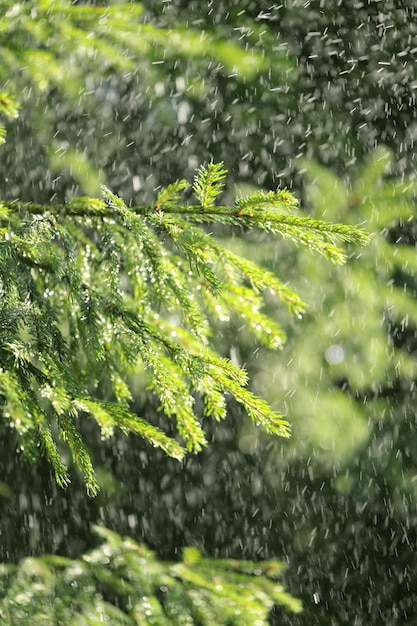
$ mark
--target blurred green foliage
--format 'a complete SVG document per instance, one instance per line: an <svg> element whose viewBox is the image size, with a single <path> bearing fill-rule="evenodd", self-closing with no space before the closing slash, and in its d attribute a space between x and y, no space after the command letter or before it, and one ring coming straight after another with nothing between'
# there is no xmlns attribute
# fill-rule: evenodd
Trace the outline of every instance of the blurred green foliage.
<svg viewBox="0 0 417 626"><path fill-rule="evenodd" d="M408 345L398 341L398 331L404 333L417 326L417 310L413 283L417 270L415 250L402 239L414 220L415 211L416 183L407 179L394 177L395 159L390 151L380 146L358 169L355 177L345 183L330 171L314 162L306 161L301 164L307 183L305 199L311 214L317 218L340 219L353 223L363 223L372 235L371 245L358 254L353 249L345 267L338 273L300 252L293 258L294 267L304 272L303 278L295 283L301 288L305 280L317 286L309 295L304 323L294 327L290 344L284 350L285 355L280 364L275 362L275 372L282 384L274 391L274 400L287 398L288 410L292 417L296 439L321 455L322 462L330 466L350 458L372 433L374 421L386 405L385 397L403 381L412 381L417 376L417 363ZM320 390L312 402L313 390ZM404 232L399 238L395 235Z"/></svg>
<svg viewBox="0 0 417 626"><path fill-rule="evenodd" d="M0 616L6 625L57 624L90 626L97 624L143 626L147 625L162 626L185 624L239 626L266 626L268 614L276 602L292 612L300 612L301 604L287 593L278 581L282 573L282 564L276 561L254 562L204 559L196 548L188 548L183 551L182 560L172 563L157 561L151 551L129 538L124 538L103 528L96 528L104 543L75 561L57 555L23 559L18 565L0 566L1 593L0 598Z"/></svg>
<svg viewBox="0 0 417 626"><path fill-rule="evenodd" d="M0 29L8 34L8 45L2 48L0 56L0 78L19 99L23 110L20 121L11 128L11 139L4 152L2 161L9 180L2 197L19 197L25 200L49 201L51 187L59 201L80 193L96 194L100 180L129 200L138 190L148 202L155 187L184 176L189 179L198 163L212 159L234 165L231 174L236 177L235 160L228 158L233 144L236 155L243 137L252 138L257 130L250 98L260 80L267 77L276 83L279 93L263 93L268 99L263 115L267 123L278 101L284 106L287 99L285 85L293 77L294 63L288 59L285 44L276 46L273 35L251 21L243 20L238 31L231 27L221 30L203 28L200 20L190 23L180 16L167 21L163 16L153 17L141 3L73 4L65 0L17 3L8 0L0 7ZM257 139L250 151L243 149L243 162L259 153ZM273 56L270 60L259 45L259 36ZM224 141L226 135L230 142L227 151ZM27 149L20 151L21 141ZM243 173L248 168L242 163Z"/></svg>

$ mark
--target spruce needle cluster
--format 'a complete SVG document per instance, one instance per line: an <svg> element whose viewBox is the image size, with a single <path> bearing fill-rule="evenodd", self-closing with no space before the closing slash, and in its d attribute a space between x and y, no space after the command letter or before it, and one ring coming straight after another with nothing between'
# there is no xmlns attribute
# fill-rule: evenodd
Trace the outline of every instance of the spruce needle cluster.
<svg viewBox="0 0 417 626"><path fill-rule="evenodd" d="M230 251L219 239L208 233L206 224L220 223L240 230L257 229L286 238L339 264L345 260L345 253L336 245L340 242L367 243L368 237L360 228L330 223L291 214L297 201L286 189L267 193L259 192L237 200L233 206L216 205L226 174L223 163L210 163L197 169L192 189L196 200L187 206L180 198L189 185L183 179L160 191L153 206L127 207L122 199L103 186L104 199L76 198L62 206L41 206L16 202L2 203L0 211L0 415L15 432L18 449L32 461L41 452L51 461L59 485L66 486L70 479L59 439L65 442L84 477L90 495L99 491L91 459L80 431L81 420L94 419L106 439L117 429L138 435L178 460L187 452L198 452L206 443L202 419L225 419L229 397L241 404L254 423L273 435L289 436L288 421L247 388L247 372L214 350L211 335L218 321L239 316L264 345L277 349L286 338L282 329L263 312L265 292L272 293L293 313L299 315L305 305L290 287L266 269ZM132 410L133 398L128 379L140 366L162 414L159 428ZM179 437L165 434L162 416L175 420ZM196 397L202 398L202 414L196 410Z"/></svg>

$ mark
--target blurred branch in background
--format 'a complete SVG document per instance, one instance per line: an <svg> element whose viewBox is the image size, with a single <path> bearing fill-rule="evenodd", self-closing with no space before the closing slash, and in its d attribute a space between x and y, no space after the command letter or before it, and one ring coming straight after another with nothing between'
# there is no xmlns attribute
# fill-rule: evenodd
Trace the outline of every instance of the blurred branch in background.
<svg viewBox="0 0 417 626"><path fill-rule="evenodd" d="M280 89L293 74L294 67L284 48L275 49L271 36L264 32L263 36L273 52L273 64L257 46L259 32L265 31L252 22L239 32L206 31L199 23L188 25L180 18L167 24L162 18L152 19L141 3L122 3L106 6L90 4L73 4L66 0L18 3L8 0L0 7L0 29L8 34L8 45L2 48L0 55L0 79L20 100L22 107L21 123L14 127L10 150L17 141L31 137L24 153L14 150L10 157L8 197L19 196L27 200L49 201L49 197L45 192L49 183L61 199L65 186L71 189L70 197L79 194L72 186L92 196L97 193L100 180L118 191L123 184L125 197L139 190L151 193L157 184L166 184L177 177L191 175L199 162L211 159L224 160L232 146L223 151L225 134L230 134L230 122L236 117L252 135L251 106L247 97L252 81L272 72ZM233 108L234 115L218 116L218 107ZM218 145L219 151L206 150L208 138ZM270 98L276 105L278 93L273 93ZM224 84L219 93L218 80ZM235 150L240 139L236 135ZM25 170L26 179L19 173Z"/></svg>
<svg viewBox="0 0 417 626"><path fill-rule="evenodd" d="M64 623L68 626L86 626L94 623L129 626L163 626L183 624L253 626L267 626L269 613L276 603L292 613L301 611L301 603L287 593L279 582L284 567L278 561L256 562L204 559L196 548L188 548L183 551L182 559L175 563L158 561L152 552L142 545L102 528L95 530L103 538L103 544L75 560L57 556L24 559L18 565L0 566L0 578L3 587L0 612L5 624L12 626L18 623L22 626Z"/></svg>

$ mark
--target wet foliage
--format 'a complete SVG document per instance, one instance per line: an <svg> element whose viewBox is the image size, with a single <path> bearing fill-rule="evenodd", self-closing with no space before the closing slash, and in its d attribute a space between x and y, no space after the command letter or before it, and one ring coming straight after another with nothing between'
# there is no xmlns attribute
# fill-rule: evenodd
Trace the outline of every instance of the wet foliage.
<svg viewBox="0 0 417 626"><path fill-rule="evenodd" d="M0 614L5 624L46 624L89 625L93 624L174 626L181 624L244 626L266 626L268 613L276 603L293 612L299 612L301 604L284 591L278 580L282 573L282 564L276 561L257 562L203 559L196 548L188 548L183 551L182 560L174 563L157 561L152 552L145 547L102 528L97 528L97 532L106 542L74 561L60 556L45 556L37 559L27 558L14 567L0 566L0 576L3 597L0 603Z"/></svg>
<svg viewBox="0 0 417 626"><path fill-rule="evenodd" d="M308 305L302 319L290 320L267 296L264 311L286 332L287 342L278 354L269 353L235 318L218 322L212 339L219 354L248 369L254 391L267 398L274 410L285 413L292 425L292 439L279 442L261 434L232 400L227 401L228 421L203 424L209 447L180 464L136 439L118 433L103 443L94 423L83 423L83 433L102 488L96 499L88 499L81 479L72 472L73 485L62 493L46 463L38 463L36 470L15 458L13 438L3 428L1 442L2 484L1 557L8 562L47 552L77 558L99 544L90 524L97 522L152 548L161 558L179 559L183 545L193 545L210 558L279 559L288 565L284 578L291 593L303 599L303 612L289 615L276 606L269 619L271 625L407 624L416 620L415 597L416 504L415 369L416 342L415 97L416 72L415 51L416 9L409 3L351 0L331 5L318 1L273 3L234 0L226 4L193 2L130 3L131 29L148 27L149 38L118 48L127 63L132 57L133 67L122 73L89 43L91 54L79 55L76 46L60 46L61 31L46 45L39 44L39 33L23 31L32 25L26 16L35 8L49 30L62 18L63 3L31 3L2 3L2 25L14 18L13 54L23 54L25 46L40 47L66 62L66 80L73 70L82 87L73 98L50 74L43 92L20 58L11 77L4 55L0 66L3 93L14 95L21 105L20 118L7 121L7 142L2 148L2 199L56 204L82 194L96 195L101 181L132 206L154 202L155 190L185 176L189 181L199 163L224 161L230 184L221 201L232 205L236 189L241 195L287 186L303 199L302 206L314 219L359 223L373 235L371 245L364 250L350 249L347 265L337 269L285 243L270 242L264 234L245 233L244 241L223 224L212 228L233 253L245 256L291 281ZM132 373L133 409L156 424L159 414L138 373ZM99 39L110 40L111 13L127 11L122 5L110 5ZM106 7L80 2L70 6L105 15ZM91 27L79 22L76 27L91 34ZM167 35L178 27L182 40Z"/></svg>
<svg viewBox="0 0 417 626"><path fill-rule="evenodd" d="M262 400L247 389L247 372L212 349L210 340L217 323L239 316L266 347L279 348L285 337L279 326L262 314L266 289L283 301L291 313L300 313L304 305L298 296L276 276L250 261L233 253L199 227L202 222L253 228L288 239L341 265L347 257L335 242L369 243L369 237L357 227L288 214L297 203L288 190L238 197L233 207L215 205L227 173L221 162L197 169L193 186L196 205L180 205L180 192L189 185L182 179L161 190L153 205L128 208L122 199L103 186L104 200L77 197L61 207L7 202L1 205L2 219L0 258L1 321L2 329L0 388L3 420L15 433L18 452L32 462L41 449L53 467L58 484L65 488L70 482L68 470L52 432L54 428L67 445L91 495L96 495L99 489L92 462L77 425L89 415L101 428L101 440L112 437L116 428L137 434L179 461L187 451L198 452L207 444L201 424L202 418L226 419L226 393L242 405L255 424L273 435L289 436L289 423ZM185 447L129 409L133 396L126 379L130 372L146 375L147 387L159 401L161 414L174 420ZM204 407L200 414L193 409L197 393Z"/></svg>

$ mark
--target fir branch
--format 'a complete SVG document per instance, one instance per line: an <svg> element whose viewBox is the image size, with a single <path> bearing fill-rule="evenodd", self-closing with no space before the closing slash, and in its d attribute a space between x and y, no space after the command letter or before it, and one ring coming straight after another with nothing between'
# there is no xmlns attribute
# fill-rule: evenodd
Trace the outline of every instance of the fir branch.
<svg viewBox="0 0 417 626"><path fill-rule="evenodd" d="M212 368L206 369L208 365L218 368L239 385L244 386L247 384L248 380L247 374L243 368L234 364L228 359L221 357L207 345L199 341L196 337L192 335L185 329L174 325L158 317L154 321L155 327L161 332L160 336L157 332L155 336L160 342L166 344L169 351L178 359L180 359L181 366L188 372L193 382L196 386L200 383L200 379L208 374ZM175 335L176 343L167 341L166 338ZM193 375L194 371L196 374L195 378Z"/></svg>
<svg viewBox="0 0 417 626"><path fill-rule="evenodd" d="M269 290L273 295L277 295L286 305L290 312L299 316L305 311L306 305L293 290L281 281L277 276L248 259L241 257L226 249L219 246L217 249L219 256L224 262L226 271L232 280L236 277L236 270L249 280L253 290L258 291Z"/></svg>
<svg viewBox="0 0 417 626"><path fill-rule="evenodd" d="M287 420L248 390L245 370L222 358L209 346L215 318L226 321L238 314L257 338L270 347L277 348L285 339L282 329L263 312L266 294L272 292L286 304L290 312L300 315L305 305L291 289L269 271L231 251L203 229L209 221L273 232L340 262L345 255L334 242L366 243L368 237L358 228L288 214L297 203L288 191L256 193L228 208L214 204L222 188L225 172L222 164L212 164L198 170L193 188L201 204L194 206L178 205L179 195L187 184L181 180L159 192L155 205L128 208L121 198L103 186L104 200L77 198L62 206L44 207L16 202L2 204L0 238L0 352L2 368L0 379L3 417L17 431L22 448L32 457L38 441L62 486L68 483L68 472L53 439L49 422L55 420L92 495L98 488L91 460L74 418L80 413L90 414L101 427L103 436L110 436L115 428L138 435L180 460L185 450L173 439L128 410L132 393L125 378L140 362L153 394L158 398L160 411L168 418L173 418L188 451L199 451L206 443L200 415L196 412L195 394L202 394L204 415L218 420L226 418L227 394L241 404L255 424L262 425L268 433L289 436ZM86 390L106 389L106 399L95 397Z"/></svg>
<svg viewBox="0 0 417 626"><path fill-rule="evenodd" d="M220 194L224 186L223 182L227 174L227 170L224 169L224 162L216 163L210 162L207 167L201 166L196 173L193 185L193 190L198 201L203 209L207 209L214 206L215 201Z"/></svg>
<svg viewBox="0 0 417 626"><path fill-rule="evenodd" d="M255 205L249 209L240 210L240 208L205 206L166 206L165 212L171 214L181 214L192 223L207 222L218 222L231 225L239 225L248 228L256 228L272 234L279 234L284 238L322 255L336 264L343 264L346 260L346 254L334 244L338 242L351 243L358 245L368 245L370 238L359 226L336 224L311 218L288 215L265 209L262 213L259 206ZM70 207L66 205L66 214L86 215L90 214L103 215L106 207L92 205L88 203L84 206ZM33 214L43 213L46 208L38 205L21 205L17 203L4 203L4 206L12 211L26 210ZM141 216L148 216L153 207L149 205L122 210L124 216L131 219L133 215ZM58 214L65 207L57 207L50 210L52 214ZM109 207L111 212L117 207L110 203ZM271 206L280 205L283 200L279 200Z"/></svg>
<svg viewBox="0 0 417 626"><path fill-rule="evenodd" d="M258 228L273 233L287 232L292 228L304 230L340 241L353 243L357 245L367 245L370 239L360 226L339 224L316 219L279 213L276 209L288 210L292 205L288 200L288 191L271 192L271 198L266 202L259 203L255 201L250 207L231 206L175 205L167 204L163 209L164 213L172 215L182 215L192 222L214 222L227 223L231 225L242 225L248 228ZM148 217L156 205L133 206L127 209L123 202L120 198L102 186L105 194L111 194L112 200L105 202L98 199L80 197L62 205L49 205L47 211L53 216L63 215L68 216L112 216L116 210L122 210L124 215L130 216L134 215ZM13 214L22 214L41 215L45 214L46 206L33 203L23 203L19 201L2 201L1 206Z"/></svg>
<svg viewBox="0 0 417 626"><path fill-rule="evenodd" d="M4 371L2 367L0 371L0 394L2 410L2 417L9 422L10 426L17 434L23 442L27 433L33 430L33 424L30 413L28 409L28 397L22 384L19 375L19 371L16 367L16 372L10 371ZM11 346L12 350L15 347Z"/></svg>
<svg viewBox="0 0 417 626"><path fill-rule="evenodd" d="M177 204L180 197L180 192L184 190L189 186L187 181L184 178L169 185L165 188L159 191L155 204L155 209L160 210L165 210L168 206Z"/></svg>
<svg viewBox="0 0 417 626"><path fill-rule="evenodd" d="M130 432L140 436L151 443L154 447L159 447L163 450L170 456L180 461L184 457L185 451L176 441L166 435L159 429L151 425L146 421L122 407L110 402L105 402L85 397L74 400L74 404L76 408L89 414L96 420L101 429L102 435L106 438L112 436L115 427L122 429L126 434Z"/></svg>
<svg viewBox="0 0 417 626"><path fill-rule="evenodd" d="M40 447L42 451L53 468L57 484L61 487L65 488L71 483L70 479L68 469L62 459L55 442L50 428L45 417L41 417L43 418L38 420L39 429Z"/></svg>
<svg viewBox="0 0 417 626"><path fill-rule="evenodd" d="M276 349L282 346L286 340L286 335L283 329L269 317L263 314L260 310L264 302L250 289L244 287L230 284L220 298L220 302L225 303L230 310L235 311L237 315L243 319L250 329L263 345L271 349Z"/></svg>
<svg viewBox="0 0 417 626"><path fill-rule="evenodd" d="M181 624L198 624L202 626L267 626L270 612L276 602L292 612L301 611L301 603L284 591L280 580L284 566L278 561L255 562L226 559L207 559L194 547L185 547L181 558L173 562L160 561L146 546L138 544L130 537L123 537L105 528L96 527L95 531L101 539L101 544L75 560L55 555L44 555L39 558L26 558L16 564L3 565L0 571L1 596L0 611L7 616L9 623L84 624L86 614L90 624L106 623L115 625L128 624L177 626ZM160 592L161 586L164 590L162 599Z"/></svg>
<svg viewBox="0 0 417 626"><path fill-rule="evenodd" d="M99 488L95 473L90 456L84 444L83 440L79 431L69 415L63 414L59 422L61 438L68 444L77 467L81 470L85 481L87 491L89 495L93 496L97 495ZM76 406L73 405L72 413L77 416Z"/></svg>
<svg viewBox="0 0 417 626"><path fill-rule="evenodd" d="M220 373L217 377L225 390L229 391L230 395L241 404L249 416L255 424L261 426L270 434L286 437L290 437L289 423L280 413L272 411L268 404L260 398L246 389L239 386L232 382Z"/></svg>
<svg viewBox="0 0 417 626"><path fill-rule="evenodd" d="M157 395L160 401L160 408L167 417L175 417L179 433L185 442L187 449L194 452L199 452L206 443L205 436L197 417L193 411L194 400L189 386L182 376L182 369L174 362L155 350L148 342L143 342L141 348L141 356L146 366L150 370L152 377L150 387Z"/></svg>
<svg viewBox="0 0 417 626"><path fill-rule="evenodd" d="M220 289L220 281L213 269L213 254L215 246L214 240L199 229L192 229L186 221L177 218L174 223L170 217L162 216L158 221L157 225L164 229L180 252L186 257L191 269L204 279L206 287L213 293L219 293Z"/></svg>
<svg viewBox="0 0 417 626"><path fill-rule="evenodd" d="M197 389L201 394L203 398L204 408L204 416L214 418L217 422L227 418L227 407L224 393L220 384L212 377L208 375L200 379Z"/></svg>
<svg viewBox="0 0 417 626"><path fill-rule="evenodd" d="M285 189L274 192L272 191L267 192L261 191L254 192L250 195L237 198L235 202L237 216L252 211L260 211L271 210L271 208L288 211L289 210L294 210L298 208L298 202L294 195Z"/></svg>

